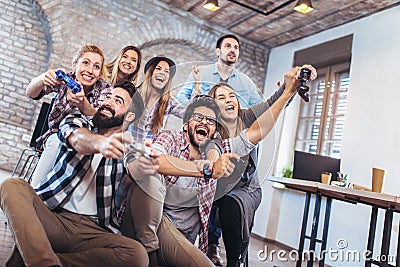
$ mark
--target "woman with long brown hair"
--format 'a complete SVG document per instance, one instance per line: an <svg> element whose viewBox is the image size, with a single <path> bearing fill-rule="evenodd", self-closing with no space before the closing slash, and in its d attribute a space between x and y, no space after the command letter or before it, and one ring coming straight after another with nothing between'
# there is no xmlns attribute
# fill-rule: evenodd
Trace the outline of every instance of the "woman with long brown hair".
<svg viewBox="0 0 400 267"><path fill-rule="evenodd" d="M277 118L295 92L292 79L288 77L298 77L301 67L296 67L289 73L285 74L285 84L267 100L248 109L241 109L238 97L233 88L225 83L215 85L210 91L208 95L213 97L219 105L221 112L221 121L229 136L229 142L224 142L219 149L220 151L237 153L241 158L240 164L236 167L242 171L236 172L227 179L219 179L216 194L214 198L213 208L210 218L210 223L208 236L209 246L209 257L215 263L210 254L218 248L218 241L222 232L227 234L222 235L226 251L227 261L227 267L239 266L246 255L255 212L259 205L262 197L260 183L257 175L258 153L257 145L273 128ZM310 65L302 66L312 71L312 79L316 78L316 70ZM216 226L215 217L219 218L220 230Z"/></svg>
<svg viewBox="0 0 400 267"><path fill-rule="evenodd" d="M145 75L143 83L139 87L139 91L142 97L145 106L145 110L140 120L135 124L130 127L134 139L139 141L145 139L152 140L155 135L163 128L169 115L174 115L182 119L185 109L185 108L175 97L171 96L171 92L172 80L176 72L175 62L169 58L164 56L157 56L152 58L145 64L144 71Z"/></svg>

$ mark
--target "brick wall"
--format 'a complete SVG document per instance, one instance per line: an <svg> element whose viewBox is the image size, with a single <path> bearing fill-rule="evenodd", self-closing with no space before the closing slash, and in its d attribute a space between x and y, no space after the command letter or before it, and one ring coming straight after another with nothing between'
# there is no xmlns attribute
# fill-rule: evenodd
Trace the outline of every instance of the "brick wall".
<svg viewBox="0 0 400 267"><path fill-rule="evenodd" d="M215 50L215 42L219 36L228 32L188 14L177 11L169 11L169 5L155 0L131 1L119 0L110 1L52 0L20 0L14 1L0 0L0 10L5 11L0 13L0 35L3 40L0 44L0 138L0 168L11 170L15 163L21 149L28 146L28 142L22 141L23 134L31 135L40 106L40 102L29 100L25 93L25 89L30 79L51 68L70 68L73 55L82 44L89 42L99 45L106 55L106 61L111 60L123 46L130 44L141 47L144 57L144 62L152 56L163 54L172 58L180 65L173 85L179 85L185 81L193 62L204 61L212 62L216 61ZM263 86L269 50L247 40L241 39L241 53L237 68L250 76L261 89Z"/></svg>
<svg viewBox="0 0 400 267"><path fill-rule="evenodd" d="M22 0L16 1L10 1L0 0L0 34L1 38L0 47L0 157L0 168L10 170L14 165L21 150L27 146L27 142L21 140L24 134L30 136L35 123L41 102L36 102L29 99L25 93L25 89L30 79L34 76L46 70L51 48L50 37L48 33L48 24L42 11L38 6L31 2Z"/></svg>

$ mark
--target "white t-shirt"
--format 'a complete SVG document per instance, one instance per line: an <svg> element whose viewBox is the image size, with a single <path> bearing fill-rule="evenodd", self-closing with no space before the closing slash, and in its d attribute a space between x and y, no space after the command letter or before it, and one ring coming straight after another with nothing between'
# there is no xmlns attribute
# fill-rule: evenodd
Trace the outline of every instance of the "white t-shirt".
<svg viewBox="0 0 400 267"><path fill-rule="evenodd" d="M101 159L102 159L102 154L95 154L91 163L91 166L82 180L79 184L71 194L65 201L66 202L60 206L69 211L79 214L93 216L97 216L96 190L96 172Z"/></svg>

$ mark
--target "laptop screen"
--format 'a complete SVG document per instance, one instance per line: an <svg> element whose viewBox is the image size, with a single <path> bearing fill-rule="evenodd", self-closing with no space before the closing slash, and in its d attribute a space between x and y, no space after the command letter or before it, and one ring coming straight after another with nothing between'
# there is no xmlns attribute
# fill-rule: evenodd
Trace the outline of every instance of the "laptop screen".
<svg viewBox="0 0 400 267"><path fill-rule="evenodd" d="M337 181L337 172L340 172L340 159L333 158L299 151L295 151L294 155L293 174L293 178L305 180L321 182L321 173L326 172L332 173L331 181Z"/></svg>

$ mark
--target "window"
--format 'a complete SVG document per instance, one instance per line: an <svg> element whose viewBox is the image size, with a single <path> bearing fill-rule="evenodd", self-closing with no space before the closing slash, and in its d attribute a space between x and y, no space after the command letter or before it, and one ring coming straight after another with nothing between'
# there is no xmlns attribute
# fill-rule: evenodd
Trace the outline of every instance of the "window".
<svg viewBox="0 0 400 267"><path fill-rule="evenodd" d="M331 157L340 158L341 146L341 142L343 134L345 117L347 102L347 96L349 88L349 63L344 63L318 69L318 78L308 83L310 90L310 102L306 102L302 101L296 138L296 150L329 156Z"/></svg>

